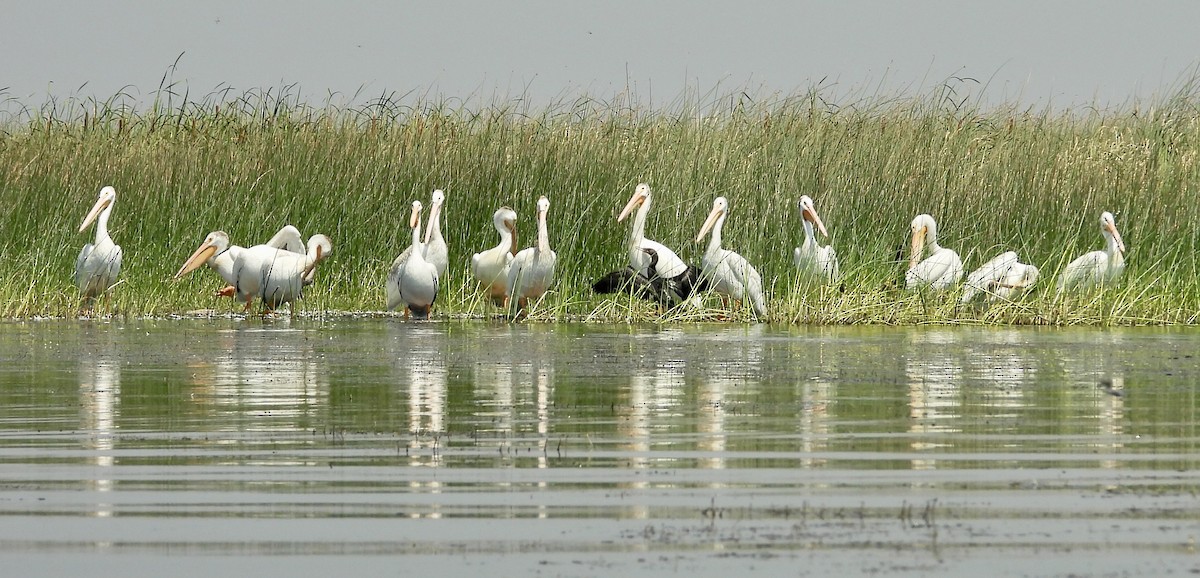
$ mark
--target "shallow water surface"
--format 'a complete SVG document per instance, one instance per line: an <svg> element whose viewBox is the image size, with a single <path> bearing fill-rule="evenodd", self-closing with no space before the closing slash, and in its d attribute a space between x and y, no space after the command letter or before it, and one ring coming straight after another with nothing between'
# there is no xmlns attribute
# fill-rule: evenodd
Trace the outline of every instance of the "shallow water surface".
<svg viewBox="0 0 1200 578"><path fill-rule="evenodd" d="M740 574L755 570L788 575L871 573L894 575L1182 574L1200 571L1196 384L1200 371L1200 331L1173 329L826 328L706 325L673 326L517 325L481 322L411 323L395 320L217 320L0 323L0 555L17 574L156 576L169 563L172 575L393 574L484 571L494 575Z"/></svg>

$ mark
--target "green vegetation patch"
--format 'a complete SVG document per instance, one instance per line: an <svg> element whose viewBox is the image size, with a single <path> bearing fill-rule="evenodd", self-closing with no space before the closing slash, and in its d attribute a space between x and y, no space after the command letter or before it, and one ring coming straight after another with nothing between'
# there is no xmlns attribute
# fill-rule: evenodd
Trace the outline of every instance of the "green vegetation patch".
<svg viewBox="0 0 1200 578"><path fill-rule="evenodd" d="M558 282L535 308L532 320L687 321L719 316L747 320L746 311L717 312L720 300L709 297L706 309L661 311L656 305L622 295L594 295L589 284L602 274L625 266L629 224L614 220L639 181L655 190L646 233L697 265L705 247L694 239L716 195L730 199L724 246L742 254L762 272L772 322L835 324L873 323L1193 324L1200 309L1197 267L1200 116L1190 85L1151 109L1050 111L997 107L983 112L937 95L833 105L813 93L759 100L734 95L705 103L682 100L660 110L584 98L535 110L515 101L473 109L442 101L375 101L357 108L311 107L287 92L262 91L200 102L177 98L139 110L112 100L58 102L12 114L0 124L0 315L12 317L75 315L80 303L72 278L75 256L95 232L78 233L79 224L104 184L119 192L109 225L113 239L125 249L121 280L97 312L146 317L236 306L211 294L223 283L205 269L177 282L170 278L210 230L225 230L236 245L262 244L285 223L332 238L334 250L297 309L307 311L380 311L388 266L409 243L408 206L438 187L447 193L441 224L451 255L434 316L499 315L468 272L471 255L498 243L490 215L502 204L517 209L521 247L535 243L534 206L540 194L551 198L550 239L558 258ZM940 243L959 252L968 271L1007 249L1043 271L1037 287L1019 300L984 306L957 306L959 292L921 294L903 291L911 218L924 211L937 217ZM1069 259L1104 246L1097 222L1101 211L1112 211L1125 242L1127 267L1119 285L1083 294L1056 295L1054 281ZM811 286L796 274L791 251L803 238L798 198L812 196L841 259L842 280L834 287Z"/></svg>

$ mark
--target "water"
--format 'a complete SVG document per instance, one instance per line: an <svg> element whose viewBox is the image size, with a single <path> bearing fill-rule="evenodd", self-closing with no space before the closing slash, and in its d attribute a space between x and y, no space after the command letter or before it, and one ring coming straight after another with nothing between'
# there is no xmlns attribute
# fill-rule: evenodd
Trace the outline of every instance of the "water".
<svg viewBox="0 0 1200 578"><path fill-rule="evenodd" d="M1060 574L1154 575L1200 571L1195 545L1200 529L1196 384L1200 371L1200 331L1187 329L781 328L712 325L674 327L402 322L394 319L12 322L0 325L0 554L13 575L159 576L168 564L173 575L393 574L487 572L492 575L739 574L1031 575Z"/></svg>

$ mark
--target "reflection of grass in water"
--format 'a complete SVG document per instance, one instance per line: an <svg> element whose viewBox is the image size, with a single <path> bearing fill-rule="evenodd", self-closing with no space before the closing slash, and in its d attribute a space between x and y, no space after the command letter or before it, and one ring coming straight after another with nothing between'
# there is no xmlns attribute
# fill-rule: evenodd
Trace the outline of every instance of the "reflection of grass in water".
<svg viewBox="0 0 1200 578"><path fill-rule="evenodd" d="M651 182L656 194L646 233L697 264L704 248L693 240L714 196L725 195L732 204L724 244L749 258L763 274L773 320L806 323L1195 323L1200 301L1195 262L1200 215L1191 186L1200 175L1197 94L1190 82L1151 109L1055 113L1002 107L985 112L947 98L949 89L926 96L873 98L832 105L814 92L751 102L745 95L708 99L686 97L657 111L618 99L608 103L584 98L534 111L516 101L475 109L443 101L377 100L358 108L310 107L289 91L260 91L193 101L165 91L148 112L132 112L122 99L56 102L7 120L0 162L4 172L0 312L9 316L71 313L78 299L69 281L75 253L92 237L75 231L98 186L112 183L120 193L110 224L127 257L113 305L118 311L147 315L229 305L206 296L219 281L204 271L176 284L166 280L210 230L225 229L238 245L262 242L284 223L330 235L336 248L302 305L302 309L379 310L390 261L408 244L405 209L413 198L427 200L434 187L448 191L442 223L453 263L442 282L438 314L497 314L480 296L467 268L470 254L496 244L489 216L502 203L519 210L522 247L532 243L534 201L544 193L555 202L549 225L560 278L530 319L646 320L660 315L652 304L590 294L587 286L600 274L623 266L628 225L613 218L639 181ZM1043 270L1040 286L1022 301L981 310L955 307L949 297L905 294L897 249L906 244L910 219L925 211L939 219L941 243L961 253L968 269L1006 248ZM1130 251L1124 283L1103 293L1055 299L1051 286L1067 259L1102 246L1097 223L1101 210L1112 210ZM814 197L841 258L844 281L839 289L804 288L793 272L790 251L803 237L795 202L802 193ZM667 317L684 321L713 315L677 310Z"/></svg>

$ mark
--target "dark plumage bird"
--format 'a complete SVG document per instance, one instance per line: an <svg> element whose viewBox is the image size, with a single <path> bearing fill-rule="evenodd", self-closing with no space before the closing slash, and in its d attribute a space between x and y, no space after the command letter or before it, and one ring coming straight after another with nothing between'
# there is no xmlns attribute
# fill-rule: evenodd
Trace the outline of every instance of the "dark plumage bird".
<svg viewBox="0 0 1200 578"><path fill-rule="evenodd" d="M669 278L656 275L649 277L630 267L608 273L593 283L592 290L598 293L630 293L637 297L657 302L667 307L683 302L708 289L708 281L702 278L700 268L688 264L686 271L679 275ZM656 271L659 257L657 251L651 248L642 248L641 251L649 257L648 271Z"/></svg>

